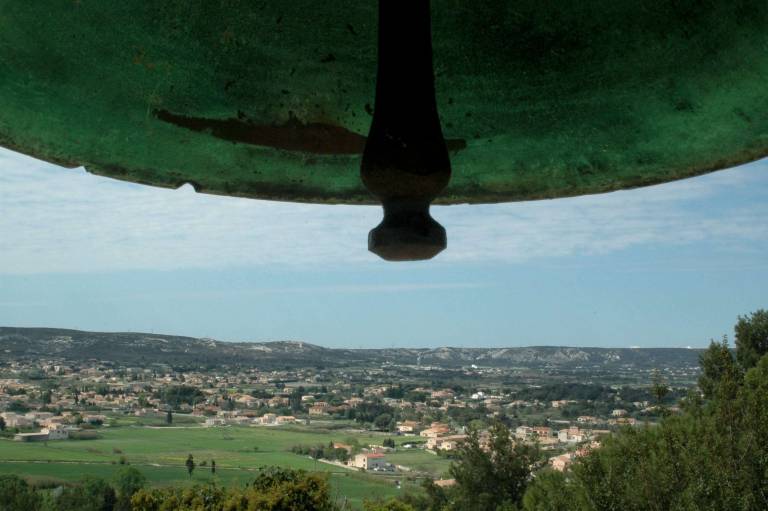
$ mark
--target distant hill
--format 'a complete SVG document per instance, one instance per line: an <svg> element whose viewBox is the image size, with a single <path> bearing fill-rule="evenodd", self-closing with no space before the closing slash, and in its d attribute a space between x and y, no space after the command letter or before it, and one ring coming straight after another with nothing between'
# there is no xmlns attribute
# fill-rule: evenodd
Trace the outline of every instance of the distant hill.
<svg viewBox="0 0 768 511"><path fill-rule="evenodd" d="M145 365L159 363L172 365L185 364L241 365L269 369L288 367L311 367L318 366L335 367L359 364L418 364L449 368L469 366L538 368L543 367L576 368L599 367L607 369L625 367L641 369L660 368L688 368L698 366L698 357L702 350L679 348L603 348L557 347L457 348L447 347L431 349L401 348L377 349L332 349L298 341L254 342L224 342L211 339L131 332L108 333L48 328L26 328L0 327L0 361L24 359L86 361L91 360L119 362L123 364Z"/></svg>

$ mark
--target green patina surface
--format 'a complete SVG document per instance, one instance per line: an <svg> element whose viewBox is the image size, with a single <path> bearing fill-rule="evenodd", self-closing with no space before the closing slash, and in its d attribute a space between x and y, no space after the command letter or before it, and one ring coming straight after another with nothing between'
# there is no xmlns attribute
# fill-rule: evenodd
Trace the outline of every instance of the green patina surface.
<svg viewBox="0 0 768 511"><path fill-rule="evenodd" d="M201 192L262 198L333 203L375 203L359 180L359 165L374 101L377 18L375 0L262 2L231 0L114 1L110 0L0 0L0 145L68 166L84 165L90 172L135 182L172 187L191 182ZM452 181L438 203L511 201L595 193L674 180L756 159L768 154L768 3L763 0L590 0L579 2L535 0L433 0L433 43L438 105L453 164Z"/></svg>

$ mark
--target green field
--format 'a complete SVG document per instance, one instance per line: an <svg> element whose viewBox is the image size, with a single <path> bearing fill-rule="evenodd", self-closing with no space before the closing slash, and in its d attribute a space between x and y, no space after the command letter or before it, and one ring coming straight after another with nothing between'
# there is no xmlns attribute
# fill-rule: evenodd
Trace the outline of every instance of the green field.
<svg viewBox="0 0 768 511"><path fill-rule="evenodd" d="M153 485L180 485L213 481L227 485L244 484L252 479L259 467L273 465L326 473L335 494L341 502L345 496L357 509L364 498L393 495L416 488L415 476L428 473L438 477L448 469L449 460L418 450L399 451L388 456L389 462L409 466L417 472L396 475L366 474L310 459L290 452L291 447L298 444L307 445L327 444L331 441L348 442L355 440L362 446L381 443L386 435L345 431L314 430L309 428L229 427L221 428L175 427L154 428L130 426L101 428L101 438L94 440L51 441L47 443L23 443L0 439L0 473L13 473L36 479L76 480L86 475L108 478L120 467L120 457L142 471ZM197 466L192 478L188 478L184 462L191 453L197 463L216 461L217 471L215 479L208 467ZM396 489L395 480L405 482L403 489Z"/></svg>

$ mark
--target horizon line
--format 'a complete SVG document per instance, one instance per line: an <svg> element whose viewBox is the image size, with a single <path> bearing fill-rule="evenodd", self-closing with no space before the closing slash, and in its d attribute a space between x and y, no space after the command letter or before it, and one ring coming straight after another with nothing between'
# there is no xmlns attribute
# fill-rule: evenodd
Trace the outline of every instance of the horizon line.
<svg viewBox="0 0 768 511"><path fill-rule="evenodd" d="M430 347L421 346L417 347L390 346L358 347L337 347L324 345L304 340L290 339L264 340L235 340L221 339L208 336L197 337L186 335L126 330L122 331L109 331L83 330L75 328L51 327L25 327L0 325L0 329L39 330L54 330L96 334L132 334L152 336L177 337L196 340L207 340L224 343L239 344L301 343L326 349L340 349L356 351L367 350L433 350L446 348L457 349L511 349L534 348L570 348L593 349L608 349L657 350L672 349L695 350L706 350L707 346L640 346L636 345L626 346L599 346L558 344L554 345L539 344L523 345L483 346L441 345Z"/></svg>

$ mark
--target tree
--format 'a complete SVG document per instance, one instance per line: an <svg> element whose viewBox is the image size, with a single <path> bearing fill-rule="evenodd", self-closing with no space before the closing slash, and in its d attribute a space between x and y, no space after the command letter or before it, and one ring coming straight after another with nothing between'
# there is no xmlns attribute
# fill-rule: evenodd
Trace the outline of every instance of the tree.
<svg viewBox="0 0 768 511"><path fill-rule="evenodd" d="M764 480L768 472L768 354L742 377L736 364L729 365L723 353L730 354L725 343L714 343L708 353L725 362L724 369L709 380L714 384L708 391L710 398L706 403L694 401L685 407L685 414L665 418L656 428L627 428L603 440L601 447L577 459L567 477L535 478L523 500L524 511L561 511L557 500L564 495L570 503L565 509L577 511L648 510L683 511L716 510L762 511L768 508L768 494Z"/></svg>
<svg viewBox="0 0 768 511"><path fill-rule="evenodd" d="M546 469L537 474L529 486L524 496L522 504L523 511L569 511L577 509L577 501L574 485L569 484L565 474L550 469Z"/></svg>
<svg viewBox="0 0 768 511"><path fill-rule="evenodd" d="M18 400L13 400L7 407L7 411L21 414L29 412L31 409L22 402Z"/></svg>
<svg viewBox="0 0 768 511"><path fill-rule="evenodd" d="M166 403L172 407L175 408L184 403L192 405L199 399L203 398L204 394L196 387L183 385L177 385L173 386L170 386L164 389L161 396Z"/></svg>
<svg viewBox="0 0 768 511"><path fill-rule="evenodd" d="M289 401L291 410L295 412L302 410L302 400L304 388L300 386L294 389L289 396Z"/></svg>
<svg viewBox="0 0 768 511"><path fill-rule="evenodd" d="M271 467L263 470L252 484L245 488L221 488L214 485L197 485L190 488L171 488L142 490L133 496L132 503L134 511L195 511L208 510L247 511L251 510L266 511L338 511L337 507L333 504L326 479L317 475L309 475L302 471Z"/></svg>
<svg viewBox="0 0 768 511"><path fill-rule="evenodd" d="M385 501L364 501L363 507L364 511L417 511L414 507L400 500L391 498Z"/></svg>
<svg viewBox="0 0 768 511"><path fill-rule="evenodd" d="M375 428L382 430L389 429L390 424L392 421L392 415L386 413L382 413L375 418L374 423Z"/></svg>
<svg viewBox="0 0 768 511"><path fill-rule="evenodd" d="M737 351L737 360L745 371L755 366L758 362L768 351L768 311L760 309L747 316L739 316L735 329L735 343Z"/></svg>
<svg viewBox="0 0 768 511"><path fill-rule="evenodd" d="M654 370L652 378L652 393L658 406L662 406L665 398L669 393L669 388L663 378L659 370Z"/></svg>
<svg viewBox="0 0 768 511"><path fill-rule="evenodd" d="M56 501L56 511L113 511L117 502L117 498L114 489L105 481L101 479L88 477L84 479L76 486L64 489Z"/></svg>
<svg viewBox="0 0 768 511"><path fill-rule="evenodd" d="M724 336L721 342L711 341L707 350L699 356L699 360L702 371L698 383L700 388L706 399L713 399L721 381L728 375L729 377L738 378L739 373L736 362L728 345L728 339Z"/></svg>
<svg viewBox="0 0 768 511"><path fill-rule="evenodd" d="M41 504L41 497L28 485L26 481L15 475L0 475L0 502L3 510L12 511L35 511L39 509Z"/></svg>
<svg viewBox="0 0 768 511"><path fill-rule="evenodd" d="M146 486L147 481L145 476L138 470L132 467L124 467L117 472L113 478L113 485L116 490L118 499L115 509L119 511L130 511L131 507L131 497Z"/></svg>
<svg viewBox="0 0 768 511"><path fill-rule="evenodd" d="M444 511L449 509L449 495L445 488L438 486L430 479L425 479L422 484L423 493L407 493L399 499L419 511Z"/></svg>
<svg viewBox="0 0 768 511"><path fill-rule="evenodd" d="M262 471L246 493L250 506L246 509L255 509L267 511L334 511L336 508L332 502L327 480L317 475L310 475L303 471L272 467Z"/></svg>
<svg viewBox="0 0 768 511"><path fill-rule="evenodd" d="M488 433L487 448L482 445L478 431L471 429L467 438L457 450L457 461L452 464L449 470L451 477L457 481L452 491L453 508L465 511L489 511L506 509L520 504L527 485L531 467L538 457L537 448L513 441L509 428L498 422L492 425Z"/></svg>
<svg viewBox="0 0 768 511"><path fill-rule="evenodd" d="M187 459L185 463L188 473L189 477L191 478L191 477L196 465L195 464L194 459L192 454L189 454Z"/></svg>

